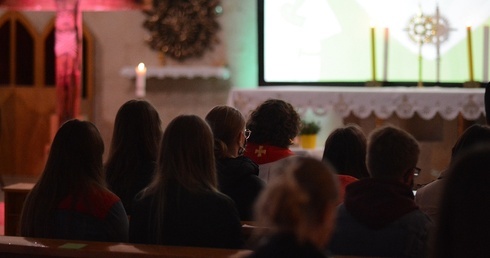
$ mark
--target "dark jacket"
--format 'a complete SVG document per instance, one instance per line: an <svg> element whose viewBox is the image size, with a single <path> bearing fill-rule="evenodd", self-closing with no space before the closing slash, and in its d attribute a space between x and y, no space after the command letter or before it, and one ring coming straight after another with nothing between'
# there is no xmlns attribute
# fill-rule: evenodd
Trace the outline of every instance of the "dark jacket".
<svg viewBox="0 0 490 258"><path fill-rule="evenodd" d="M157 242L156 225L156 205L154 205L155 196L151 195L135 202L133 208L133 213L130 220L129 233L129 240L133 243L156 244L179 246L190 246L224 248L243 248L243 241L241 233L241 226L237 211L232 200L225 195L218 192L191 192L175 183L168 186L164 208L164 218L163 223L162 242Z"/></svg>
<svg viewBox="0 0 490 258"><path fill-rule="evenodd" d="M126 242L128 239L128 219L120 199L115 194L104 189L98 189L94 188L90 193L80 197L68 196L61 201L53 217L53 234L50 238L79 240L92 241L117 242Z"/></svg>
<svg viewBox="0 0 490 258"><path fill-rule="evenodd" d="M133 201L138 193L146 187L151 181L153 177L156 164L154 161L147 161L137 165L135 171L138 172L133 174L133 178L125 179L130 181L129 187L121 187L125 185L124 182L112 181L108 181L109 189L119 196L124 206L127 215L130 216L132 212Z"/></svg>
<svg viewBox="0 0 490 258"><path fill-rule="evenodd" d="M241 219L243 221L248 221L253 220L253 206L259 194L263 189L265 184L258 176L259 169L257 165L248 158L243 156L235 158L223 158L217 160L218 182L218 186L220 191L230 197L235 203Z"/></svg>
<svg viewBox="0 0 490 258"><path fill-rule="evenodd" d="M428 230L431 224L429 217L420 211L414 201L413 193L409 187L396 181L387 181L369 178L347 185L345 200L338 208L336 227L329 246L330 251L335 255L372 256L381 257L426 257Z"/></svg>

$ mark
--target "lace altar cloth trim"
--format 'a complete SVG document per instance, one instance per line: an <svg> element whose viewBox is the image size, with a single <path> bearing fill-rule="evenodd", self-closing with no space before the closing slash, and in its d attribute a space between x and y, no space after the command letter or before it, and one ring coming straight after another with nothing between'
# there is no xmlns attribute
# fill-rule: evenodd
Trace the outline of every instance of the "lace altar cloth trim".
<svg viewBox="0 0 490 258"><path fill-rule="evenodd" d="M423 88L403 87L382 87L378 88L370 87L279 87L260 87L256 89L233 89L229 94L228 104L237 108L245 115L249 114L254 108L267 99L274 98L282 99L292 104L301 115L309 108L317 115L322 116L333 111L346 118L351 113L357 117L363 119L373 114L378 118L385 119L394 114L403 119L407 119L417 114L423 119L430 120L437 114L447 120L454 120L460 113L465 119L474 120L485 114L484 103L484 88L452 88L430 87Z"/></svg>

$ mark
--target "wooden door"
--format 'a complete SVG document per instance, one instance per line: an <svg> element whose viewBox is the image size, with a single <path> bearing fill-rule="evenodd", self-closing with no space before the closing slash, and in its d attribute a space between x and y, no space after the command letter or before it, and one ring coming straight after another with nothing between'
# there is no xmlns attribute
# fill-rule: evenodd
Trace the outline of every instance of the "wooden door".
<svg viewBox="0 0 490 258"><path fill-rule="evenodd" d="M54 17L41 34L38 34L30 23L20 12L7 12L0 19L0 175L15 177L38 177L42 172L52 139L57 129L55 110L55 103L56 94L54 84L55 77L54 52ZM92 119L93 94L91 81L92 75L92 69L84 70L82 113L86 119ZM84 32L84 56L91 57L84 60L84 68L92 59L91 54L93 50L91 37L86 37Z"/></svg>

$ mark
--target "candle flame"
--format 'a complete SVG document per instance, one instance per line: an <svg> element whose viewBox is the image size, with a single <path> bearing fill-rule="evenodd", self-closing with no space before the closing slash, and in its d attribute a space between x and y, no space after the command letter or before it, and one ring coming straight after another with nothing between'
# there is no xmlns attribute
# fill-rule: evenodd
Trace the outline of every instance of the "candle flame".
<svg viewBox="0 0 490 258"><path fill-rule="evenodd" d="M143 71L147 68L145 68L145 64L141 62L142 63L139 63L137 68L138 68L139 71Z"/></svg>

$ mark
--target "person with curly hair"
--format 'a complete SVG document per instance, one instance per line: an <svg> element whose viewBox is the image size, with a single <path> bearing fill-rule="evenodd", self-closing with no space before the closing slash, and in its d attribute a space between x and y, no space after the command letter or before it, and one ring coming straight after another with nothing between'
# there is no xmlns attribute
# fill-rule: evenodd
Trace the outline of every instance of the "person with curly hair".
<svg viewBox="0 0 490 258"><path fill-rule="evenodd" d="M278 172L275 168L279 160L294 155L294 154L288 147L293 144L294 138L299 134L301 125L301 119L299 115L291 104L282 100L276 99L268 99L256 108L251 114L247 122L247 128L253 132L248 141L246 148L245 155L259 165L259 177L267 182L276 176Z"/></svg>
<svg viewBox="0 0 490 258"><path fill-rule="evenodd" d="M268 184L256 203L255 210L257 219L259 243L249 258L274 257L327 257L328 252L324 247L329 241L335 226L336 205L338 198L338 184L334 169L321 161L311 157L294 156L281 161L280 168L285 173Z"/></svg>

